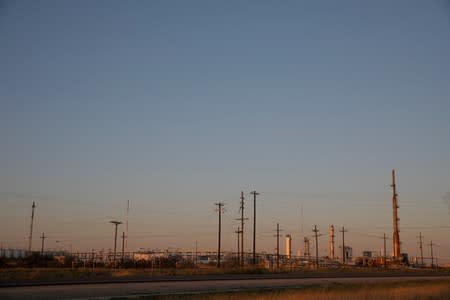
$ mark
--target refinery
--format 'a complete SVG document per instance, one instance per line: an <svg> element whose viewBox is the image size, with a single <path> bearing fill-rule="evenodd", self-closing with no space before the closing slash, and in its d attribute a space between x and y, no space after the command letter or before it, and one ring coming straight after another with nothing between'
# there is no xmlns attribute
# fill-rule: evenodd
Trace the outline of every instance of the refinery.
<svg viewBox="0 0 450 300"><path fill-rule="evenodd" d="M81 267L86 268L109 267L113 268L124 267L176 268L185 267L255 267L272 270L279 269L299 270L303 269L369 267L390 269L407 268L433 268L446 267L446 265L439 266L438 259L433 253L433 241L425 245L420 232L419 237L420 256L411 256L402 251L398 211L399 209L395 170L392 170L392 236L383 235L379 238L383 240L383 249L375 251L367 249L360 254L354 253L351 240L345 240L345 233L349 232L344 226L340 227L330 224L328 230L327 255L323 256L319 255L318 237L322 235L316 224L311 235L304 235L303 239L299 242L303 247L294 252L292 248L293 240L293 233L282 234L278 222L276 230L276 245L274 253L256 252L256 196L260 194L255 191L251 192L254 202L254 216L247 226L244 226L249 219L244 216L244 191L241 192L240 203L240 225L235 232L237 236L237 246L235 251L222 251L221 246L222 238L221 234L222 226L221 216L223 212L223 203L216 203L219 220L218 225L217 251L206 251L195 248L195 251L184 251L177 249L145 249L141 248L137 251L127 251L128 219L124 222L114 220L109 222L114 225L114 247L107 250L103 249L85 252L57 249L47 249L45 245L46 235L41 233L41 251L33 251L32 247L34 219L36 205L33 201L32 206L27 249L0 248L0 254L3 266L14 266L18 264L60 267ZM253 234L253 251L244 251L244 233ZM118 226L124 224L125 230L118 238ZM387 253L387 244L392 241L392 253ZM429 246L429 255L424 255L424 246ZM127 217L129 212L129 201L127 201ZM243 228L249 228L247 233Z"/></svg>

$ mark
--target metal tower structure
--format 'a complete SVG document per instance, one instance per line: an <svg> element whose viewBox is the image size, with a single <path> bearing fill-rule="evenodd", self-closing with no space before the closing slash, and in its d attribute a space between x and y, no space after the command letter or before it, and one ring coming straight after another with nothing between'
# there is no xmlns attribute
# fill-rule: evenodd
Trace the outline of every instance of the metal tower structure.
<svg viewBox="0 0 450 300"><path fill-rule="evenodd" d="M392 197L393 214L393 255L396 259L400 258L400 252L401 254L400 247L399 228L398 207L399 209L398 203L396 187L395 176L395 170L392 170L392 183L391 187L393 188L393 199Z"/></svg>

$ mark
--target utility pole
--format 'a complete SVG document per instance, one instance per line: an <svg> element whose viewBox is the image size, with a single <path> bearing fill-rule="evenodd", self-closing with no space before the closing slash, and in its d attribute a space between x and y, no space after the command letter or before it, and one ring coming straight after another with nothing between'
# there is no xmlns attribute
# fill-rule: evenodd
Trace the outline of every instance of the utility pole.
<svg viewBox="0 0 450 300"><path fill-rule="evenodd" d="M431 268L435 267L434 266L434 260L433 249L433 245L434 245L432 241L431 241L429 245L430 245L431 251Z"/></svg>
<svg viewBox="0 0 450 300"><path fill-rule="evenodd" d="M253 236L253 265L257 264L256 263L256 196L260 194L255 191L252 191L251 194L253 194L254 204L254 211Z"/></svg>
<svg viewBox="0 0 450 300"><path fill-rule="evenodd" d="M347 230L345 230L344 225L341 230L338 232L342 232L342 262L344 265L346 261L345 252L345 232L347 232Z"/></svg>
<svg viewBox="0 0 450 300"><path fill-rule="evenodd" d="M221 250L221 215L223 210L222 208L224 205L224 203L220 202L214 204L219 207L215 210L217 211L219 216L218 233L218 246L217 263L217 267L220 268Z"/></svg>
<svg viewBox="0 0 450 300"><path fill-rule="evenodd" d="M310 256L310 240L306 237L304 237L304 256L309 258Z"/></svg>
<svg viewBox="0 0 450 300"><path fill-rule="evenodd" d="M249 219L244 217L244 193L245 192L241 191L241 195L240 200L241 198L240 205L241 218L236 219L236 220L241 221L241 245L240 244L241 249L240 253L241 257L240 259L240 263L243 268L244 264L244 221Z"/></svg>
<svg viewBox="0 0 450 300"><path fill-rule="evenodd" d="M126 217L126 231L125 229L126 234L125 245L125 249L129 250L128 249L128 227L129 211L129 206L130 202L131 201L127 200L127 204Z"/></svg>
<svg viewBox="0 0 450 300"><path fill-rule="evenodd" d="M384 267L385 269L387 265L386 256L386 235L384 232L383 238L384 242L383 253L383 258L384 256L383 261Z"/></svg>
<svg viewBox="0 0 450 300"><path fill-rule="evenodd" d="M125 232L123 232L122 237L122 249L121 262L123 265L124 261L124 253L125 245L126 237Z"/></svg>
<svg viewBox="0 0 450 300"><path fill-rule="evenodd" d="M419 247L420 251L421 263L421 267L425 266L424 265L423 256L423 245L422 238L423 236L421 235L421 231L419 234Z"/></svg>
<svg viewBox="0 0 450 300"><path fill-rule="evenodd" d="M399 226L398 209L398 207L399 209L397 196L398 196L396 189L395 176L395 170L392 170L392 183L391 187L393 188L393 195L392 199L393 213L393 226L394 230L393 235L393 245L394 257L397 259L401 258L400 257L401 250L400 249Z"/></svg>
<svg viewBox="0 0 450 300"><path fill-rule="evenodd" d="M40 238L42 239L41 250L41 256L45 255L44 254L44 242L45 238L47 238L43 232L42 235Z"/></svg>
<svg viewBox="0 0 450 300"><path fill-rule="evenodd" d="M240 260L240 235L242 232L240 229L239 225L237 231L234 232L237 234L237 261L239 267L241 265Z"/></svg>
<svg viewBox="0 0 450 300"><path fill-rule="evenodd" d="M113 262L113 266L115 269L116 265L116 254L117 238L117 229L119 224L122 224L122 222L113 220L109 222L115 225L115 230L114 247Z"/></svg>
<svg viewBox="0 0 450 300"><path fill-rule="evenodd" d="M316 224L313 230L312 230L314 233L315 240L315 244L316 250L315 248L316 256L316 269L320 268L319 267L318 249L318 237L321 235L318 235L319 229L318 231L317 226Z"/></svg>
<svg viewBox="0 0 450 300"><path fill-rule="evenodd" d="M276 253L276 259L277 269L279 269L280 254L279 253L279 243L280 231L281 231L279 227L279 223L277 223L277 227L276 232L277 232L276 236L277 240Z"/></svg>
<svg viewBox="0 0 450 300"><path fill-rule="evenodd" d="M198 260L198 242L196 239L195 244L195 265L197 268Z"/></svg>
<svg viewBox="0 0 450 300"><path fill-rule="evenodd" d="M32 207L31 221L30 230L29 239L28 252L31 253L32 243L33 228L34 216L35 207L35 203L33 200Z"/></svg>

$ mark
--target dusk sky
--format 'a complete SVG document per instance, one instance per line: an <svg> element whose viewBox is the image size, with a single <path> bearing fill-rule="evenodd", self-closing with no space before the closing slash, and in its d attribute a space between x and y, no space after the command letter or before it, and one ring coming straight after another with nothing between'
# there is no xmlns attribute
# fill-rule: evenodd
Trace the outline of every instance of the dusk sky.
<svg viewBox="0 0 450 300"><path fill-rule="evenodd" d="M0 238L3 248L27 248L32 201L36 202L33 249L40 248L39 234L46 233L48 248L71 247L76 251L113 248L113 219L125 221L126 202L130 200L129 229L129 250L173 248L192 251L197 240L200 250L217 250L217 218L214 203L224 201L226 210L223 216L223 250L235 250L241 189L245 192L246 208L245 250L251 251L253 205L250 190L260 191L257 201L257 251L274 252L276 223L293 237L293 250L303 250L303 236L311 236L315 224L323 235L319 240L320 255L327 255L329 225L348 228L346 241L358 256L365 250L381 251L383 232L392 238L391 169L397 169L398 181L401 251L416 257L419 231L435 244L439 262L450 261L450 223L449 200L444 197L450 190L450 3L446 1L84 1L17 1L0 1ZM392 240L388 241L388 253L392 252ZM336 236L337 247L341 244L341 235ZM427 245L423 254L430 256Z"/></svg>

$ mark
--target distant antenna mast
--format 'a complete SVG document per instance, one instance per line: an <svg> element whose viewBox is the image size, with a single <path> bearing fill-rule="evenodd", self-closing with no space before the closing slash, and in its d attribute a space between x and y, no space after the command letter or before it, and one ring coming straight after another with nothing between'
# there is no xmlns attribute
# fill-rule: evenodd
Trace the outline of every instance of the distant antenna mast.
<svg viewBox="0 0 450 300"><path fill-rule="evenodd" d="M128 249L128 243L127 245L128 237L128 224L129 208L129 200L127 200L127 204L126 217L126 227L125 244L125 249Z"/></svg>
<svg viewBox="0 0 450 300"><path fill-rule="evenodd" d="M34 217L35 206L35 202L33 200L32 208L31 221L30 230L29 239L28 252L31 252L32 242L33 227Z"/></svg>
<svg viewBox="0 0 450 300"><path fill-rule="evenodd" d="M396 188L395 177L395 170L392 170L392 183L391 187L393 188L393 196L392 200L393 210L393 225L394 229L393 236L393 243L394 257L399 259L400 255L400 248L399 229L398 221L399 221L398 215L398 211L397 211L399 207L398 205Z"/></svg>

